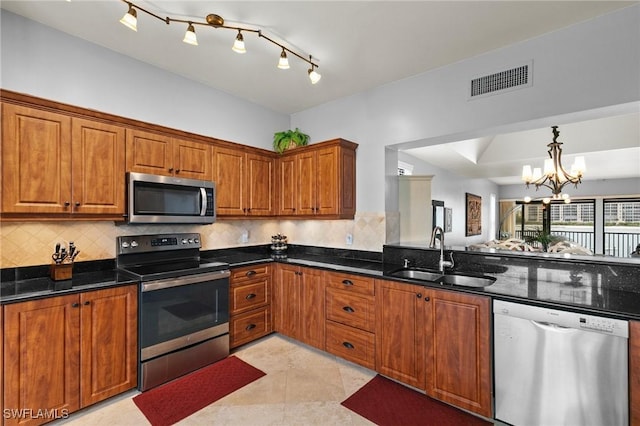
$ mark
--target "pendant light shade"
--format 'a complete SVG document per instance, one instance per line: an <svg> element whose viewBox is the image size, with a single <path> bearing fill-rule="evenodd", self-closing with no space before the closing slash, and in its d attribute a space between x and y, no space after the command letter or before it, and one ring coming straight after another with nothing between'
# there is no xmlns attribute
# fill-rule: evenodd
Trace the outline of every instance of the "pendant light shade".
<svg viewBox="0 0 640 426"><path fill-rule="evenodd" d="M134 31L137 31L137 13L136 11L131 4L129 4L129 8L127 13L121 18L120 22L127 27Z"/></svg>
<svg viewBox="0 0 640 426"><path fill-rule="evenodd" d="M242 54L246 53L246 50L243 37L241 31L239 30L236 38L233 45L232 50L237 53Z"/></svg>
<svg viewBox="0 0 640 426"><path fill-rule="evenodd" d="M279 61L277 67L280 69L288 69L290 68L288 60L287 55L284 49L282 49L282 53L281 53Z"/></svg>
<svg viewBox="0 0 640 426"><path fill-rule="evenodd" d="M315 72L315 67L311 66L313 67L308 70L309 78L312 84L316 84L321 78L321 76L316 70Z"/></svg>
<svg viewBox="0 0 640 426"><path fill-rule="evenodd" d="M196 36L194 27L192 23L189 23L188 28L186 32L184 37L183 42L188 44L197 46L198 45L197 38Z"/></svg>

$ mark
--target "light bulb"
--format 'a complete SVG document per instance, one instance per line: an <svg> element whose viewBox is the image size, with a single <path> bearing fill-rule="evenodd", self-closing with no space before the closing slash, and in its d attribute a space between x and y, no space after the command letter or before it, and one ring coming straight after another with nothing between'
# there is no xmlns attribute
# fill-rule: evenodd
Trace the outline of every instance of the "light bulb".
<svg viewBox="0 0 640 426"><path fill-rule="evenodd" d="M523 166L522 175L522 180L526 182L531 182L532 178L532 170L530 165L525 165Z"/></svg>
<svg viewBox="0 0 640 426"><path fill-rule="evenodd" d="M584 174L586 167L584 156L580 156L576 157L574 162L572 166L572 174L577 176L581 176Z"/></svg>
<svg viewBox="0 0 640 426"><path fill-rule="evenodd" d="M545 204L549 204L551 200L549 199L551 198L546 197L544 198L543 199L543 203Z"/></svg>
<svg viewBox="0 0 640 426"><path fill-rule="evenodd" d="M283 49L277 66L280 69L288 69L290 68L287 56L285 51L283 47Z"/></svg>
<svg viewBox="0 0 640 426"><path fill-rule="evenodd" d="M550 159L545 159L544 164L544 174L548 176L553 176L556 172L554 165L553 159L549 158Z"/></svg>
<svg viewBox="0 0 640 426"><path fill-rule="evenodd" d="M537 167L533 169L532 180L535 181L536 181L542 177L542 169Z"/></svg>
<svg viewBox="0 0 640 426"><path fill-rule="evenodd" d="M195 30L193 24L189 23L189 25L184 37L183 42L189 44L197 46L198 45L197 38L195 32Z"/></svg>
<svg viewBox="0 0 640 426"><path fill-rule="evenodd" d="M530 196L525 196L524 198L524 202L527 203L531 202L531 200L532 200Z"/></svg>
<svg viewBox="0 0 640 426"><path fill-rule="evenodd" d="M137 31L137 13L136 11L130 3L128 12L124 15L120 21L122 24L134 31Z"/></svg>
<svg viewBox="0 0 640 426"><path fill-rule="evenodd" d="M237 53L242 54L246 53L246 50L243 37L241 31L239 30L236 38L233 45L232 50Z"/></svg>

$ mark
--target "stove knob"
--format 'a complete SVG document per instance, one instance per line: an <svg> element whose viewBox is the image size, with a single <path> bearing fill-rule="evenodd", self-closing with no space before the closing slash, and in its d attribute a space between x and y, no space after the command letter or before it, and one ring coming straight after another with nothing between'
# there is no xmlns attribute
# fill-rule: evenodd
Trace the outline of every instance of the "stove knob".
<svg viewBox="0 0 640 426"><path fill-rule="evenodd" d="M193 241L191 238L188 240L189 244L192 244L193 242Z"/></svg>
<svg viewBox="0 0 640 426"><path fill-rule="evenodd" d="M123 243L122 241L121 247L127 249L125 248L129 248L129 243L125 241Z"/></svg>
<svg viewBox="0 0 640 426"><path fill-rule="evenodd" d="M182 239L181 242L183 244L187 244L187 240L186 239Z"/></svg>
<svg viewBox="0 0 640 426"><path fill-rule="evenodd" d="M195 240L194 238L194 243L197 243L195 244L199 243L199 239L197 237Z"/></svg>
<svg viewBox="0 0 640 426"><path fill-rule="evenodd" d="M134 248L138 246L138 244L134 239L133 241L131 241L130 245L133 249Z"/></svg>

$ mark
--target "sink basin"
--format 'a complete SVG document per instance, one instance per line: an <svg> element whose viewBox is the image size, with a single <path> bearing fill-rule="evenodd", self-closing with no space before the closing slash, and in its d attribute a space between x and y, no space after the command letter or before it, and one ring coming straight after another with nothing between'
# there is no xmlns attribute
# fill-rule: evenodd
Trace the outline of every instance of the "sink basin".
<svg viewBox="0 0 640 426"><path fill-rule="evenodd" d="M470 287L484 287L488 286L492 284L496 281L496 278L485 276L462 275L460 274L446 274L442 276L436 281L443 284L447 284Z"/></svg>
<svg viewBox="0 0 640 426"><path fill-rule="evenodd" d="M435 282L440 278L444 276L440 273L435 271L433 272L424 270L414 269L404 269L393 272L390 275L401 278L413 279L426 281Z"/></svg>
<svg viewBox="0 0 640 426"><path fill-rule="evenodd" d="M409 279L425 281L447 285L453 285L469 287L485 287L493 284L497 279L493 277L473 275L469 274L449 273L443 274L437 271L433 271L420 269L400 269L389 274L395 277Z"/></svg>

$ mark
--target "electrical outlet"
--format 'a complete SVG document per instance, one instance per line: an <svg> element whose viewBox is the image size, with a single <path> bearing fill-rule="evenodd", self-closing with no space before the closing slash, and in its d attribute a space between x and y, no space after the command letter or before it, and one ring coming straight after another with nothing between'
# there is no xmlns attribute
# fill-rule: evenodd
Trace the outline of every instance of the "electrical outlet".
<svg viewBox="0 0 640 426"><path fill-rule="evenodd" d="M353 243L353 235L350 233L349 232L346 236L346 244L348 245L352 245Z"/></svg>
<svg viewBox="0 0 640 426"><path fill-rule="evenodd" d="M241 242L243 243L247 243L249 240L249 232L248 230L244 230L242 233L241 238Z"/></svg>

